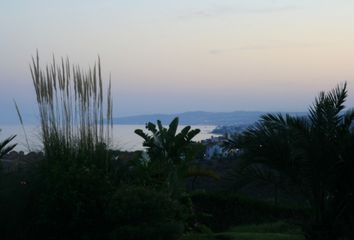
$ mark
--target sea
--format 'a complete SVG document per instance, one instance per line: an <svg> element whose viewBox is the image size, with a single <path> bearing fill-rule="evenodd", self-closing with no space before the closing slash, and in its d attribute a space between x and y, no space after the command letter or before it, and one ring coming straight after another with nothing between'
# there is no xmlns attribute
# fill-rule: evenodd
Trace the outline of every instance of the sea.
<svg viewBox="0 0 354 240"><path fill-rule="evenodd" d="M18 143L14 150L27 152L32 151L40 151L42 148L40 134L41 130L39 125L24 125L23 127L20 125L0 125L1 132L0 133L0 141L2 141L6 138L12 135L16 135L15 140L14 138L13 143ZM117 149L123 151L131 151L142 150L144 149L142 145L143 139L139 136L134 133L134 130L139 129L146 131L145 125L122 125L116 124L113 125L112 138L112 148ZM204 125L191 125L192 129L199 128L201 131L193 140L198 142L213 137L219 136L219 135L211 133L216 126ZM178 131L182 130L185 126L181 125L178 127ZM28 139L28 145L26 140L26 139Z"/></svg>

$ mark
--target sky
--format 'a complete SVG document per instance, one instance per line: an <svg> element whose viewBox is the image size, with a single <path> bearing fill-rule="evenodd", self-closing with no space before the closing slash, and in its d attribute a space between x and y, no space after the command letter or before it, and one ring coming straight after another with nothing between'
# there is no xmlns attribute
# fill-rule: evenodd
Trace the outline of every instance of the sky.
<svg viewBox="0 0 354 240"><path fill-rule="evenodd" d="M30 118L36 116L36 106L29 66L32 57L38 50L42 65L49 63L53 53L59 58L68 56L72 62L85 68L93 64L99 54L101 58L104 78L108 79L111 74L114 101L114 116L123 116L156 113L172 113L197 110L222 112L239 110L254 111L305 111L313 102L316 95L322 90L329 90L339 83L348 82L349 93L348 106L353 106L354 94L354 1L350 0L188 0L36 0L0 0L0 105L2 122L17 119L13 101L17 102L24 116Z"/></svg>

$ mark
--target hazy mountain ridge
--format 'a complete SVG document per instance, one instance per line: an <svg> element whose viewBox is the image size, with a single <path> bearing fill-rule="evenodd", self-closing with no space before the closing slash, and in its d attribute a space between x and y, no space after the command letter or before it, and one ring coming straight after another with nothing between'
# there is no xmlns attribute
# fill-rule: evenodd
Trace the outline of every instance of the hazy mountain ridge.
<svg viewBox="0 0 354 240"><path fill-rule="evenodd" d="M163 124L167 124L175 117L180 117L180 124L185 125L246 125L251 124L257 121L261 115L265 114L268 112L254 111L245 111L223 112L214 112L194 111L192 112L187 112L172 114L152 114L131 116L114 118L113 121L114 124L144 124L148 122L156 122L157 119L161 120ZM303 115L306 113L298 112L292 112L288 114L295 115Z"/></svg>
<svg viewBox="0 0 354 240"><path fill-rule="evenodd" d="M142 125L148 122L156 122L157 120L161 120L163 124L167 124L171 122L174 117L179 117L181 125L204 125L223 126L248 125L253 123L257 121L261 115L265 114L270 112L254 111L244 111L222 112L190 111L192 112L188 112L169 114L150 114L138 115L122 117L117 117L113 118L113 124L132 125ZM24 119L25 124L39 124L38 117L26 115ZM1 119L0 124L10 125L15 124L19 124L19 120L15 117L12 119ZM305 115L305 112L279 112L283 114L288 113L292 115Z"/></svg>

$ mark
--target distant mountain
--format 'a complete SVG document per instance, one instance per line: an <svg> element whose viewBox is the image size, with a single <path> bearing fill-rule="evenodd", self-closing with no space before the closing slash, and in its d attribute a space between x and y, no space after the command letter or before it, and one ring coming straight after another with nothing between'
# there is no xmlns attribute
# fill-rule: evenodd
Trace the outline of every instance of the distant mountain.
<svg viewBox="0 0 354 240"><path fill-rule="evenodd" d="M114 124L144 124L148 122L156 122L157 120L161 120L163 124L167 124L172 121L173 117L179 117L181 125L221 125L225 126L232 125L246 125L251 124L257 121L261 115L265 114L265 112L255 111L245 111L223 112L213 112L195 111L193 112L187 112L175 114L160 114L140 115L124 117L116 118L112 119ZM298 112L293 112L292 115L304 115L304 113Z"/></svg>

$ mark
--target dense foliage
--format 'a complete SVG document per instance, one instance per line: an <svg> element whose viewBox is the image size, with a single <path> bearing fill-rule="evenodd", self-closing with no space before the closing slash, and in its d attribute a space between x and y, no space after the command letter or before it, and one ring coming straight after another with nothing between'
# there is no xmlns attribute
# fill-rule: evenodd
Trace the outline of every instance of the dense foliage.
<svg viewBox="0 0 354 240"><path fill-rule="evenodd" d="M190 196L194 205L197 218L200 223L204 224L215 231L225 231L231 227L246 224L258 224L268 222L273 222L279 220L288 220L299 223L306 218L309 214L307 210L290 206L274 206L273 204L258 200L253 200L234 193L220 192L195 192Z"/></svg>
<svg viewBox="0 0 354 240"><path fill-rule="evenodd" d="M147 188L135 186L123 186L115 192L110 202L107 213L111 222L113 230L110 234L110 239L133 240L174 239L179 239L184 231L185 223L188 217L189 209L170 197L167 193Z"/></svg>
<svg viewBox="0 0 354 240"><path fill-rule="evenodd" d="M354 221L354 133L353 128L354 110L344 110L347 94L346 83L329 92L322 92L316 99L307 116L294 116L278 114L267 114L261 117L260 121L225 142L225 146L235 153L228 160L229 166L234 166L233 170L215 167L223 163L202 163L205 147L192 141L200 131L187 126L179 131L178 126L179 121L177 117L166 127L160 122L146 124L147 133L139 129L134 132L144 139L145 152L125 153L112 150L110 145L112 122L112 99L109 83L105 94L101 73L100 60L89 71L84 71L77 66L72 66L67 59L41 68L38 56L32 61L31 70L40 116L43 153L18 155L14 164L0 174L0 229L4 239L119 239L123 240L176 239L253 239L261 234L264 239L303 239L302 233L310 240L329 239L354 239L353 227ZM223 192L213 192L209 184L201 184L205 191L193 191L196 177L208 177L218 181L221 176L233 184L223 186ZM11 144L14 136L0 142L0 159L10 152L17 144ZM259 198L260 191L274 196L274 201ZM243 224L263 224L244 227ZM244 187L252 185L246 192ZM278 224L268 225L279 220ZM188 191L188 184L193 186ZM302 226L303 232L297 227Z"/></svg>
<svg viewBox="0 0 354 240"><path fill-rule="evenodd" d="M228 146L242 149L244 162L240 166L240 173L275 185L276 187L283 188L294 194L303 196L313 211L311 221L306 225L305 229L310 239L336 239L342 235L353 236L350 227L353 222L354 179L352 174L354 170L354 137L353 126L354 114L353 110L344 111L347 94L346 83L328 92L322 92L316 99L307 116L299 117L277 114L269 114L262 116L260 121L235 139L227 142Z"/></svg>
<svg viewBox="0 0 354 240"><path fill-rule="evenodd" d="M147 155L144 155L138 164L141 168L145 170L145 174L144 183L157 187L166 189L172 195L176 195L180 193L181 187L183 190L183 180L188 176L188 170L191 166L194 160L194 155L192 143L192 139L201 131L198 129L192 130L189 125L177 133L178 123L178 118L176 118L170 123L168 128L163 127L161 122L158 120L156 125L152 123L146 124L146 128L151 132L151 134L143 132L140 128L134 131L144 139L143 146L147 148Z"/></svg>

